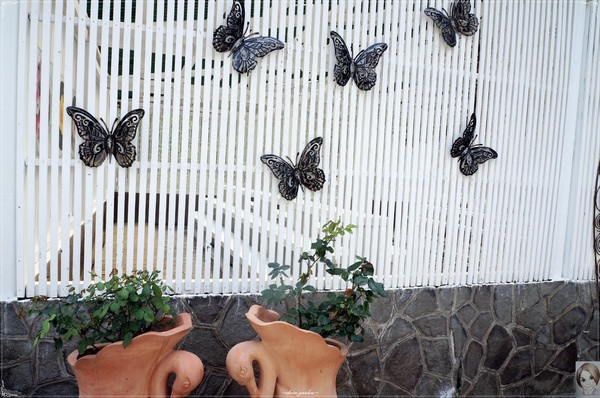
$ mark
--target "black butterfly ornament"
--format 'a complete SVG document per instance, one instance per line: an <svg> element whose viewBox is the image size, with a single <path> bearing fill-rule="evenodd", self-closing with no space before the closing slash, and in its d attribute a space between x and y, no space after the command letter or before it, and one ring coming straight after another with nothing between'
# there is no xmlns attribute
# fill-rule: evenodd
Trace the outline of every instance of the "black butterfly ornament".
<svg viewBox="0 0 600 398"><path fill-rule="evenodd" d="M340 35L335 31L331 31L330 34L334 47L334 51L337 62L334 68L334 77L336 82L344 87L352 76L359 89L364 90L370 90L375 84L377 80L377 76L375 69L379 61L382 54L387 50L388 46L386 43L377 43L360 52L354 59L344 41Z"/></svg>
<svg viewBox="0 0 600 398"><path fill-rule="evenodd" d="M444 8L442 12L434 8L429 7L424 10L425 14L430 17L441 30L442 36L445 42L453 48L456 44L456 32L466 36L470 36L476 33L478 29L479 23L478 19L474 14L470 13L471 9L470 0L457 0L451 5L451 13L449 15Z"/></svg>
<svg viewBox="0 0 600 398"><path fill-rule="evenodd" d="M462 136L455 140L451 148L451 156L454 158L459 156L459 166L460 170L463 174L468 176L474 174L478 169L478 165L482 164L491 159L496 159L498 156L497 152L491 148L479 144L473 145L472 143L476 137L474 134L476 123L476 117L474 112L470 118L469 122Z"/></svg>
<svg viewBox="0 0 600 398"><path fill-rule="evenodd" d="M295 167L290 160L289 162L276 155L269 154L261 156L261 161L269 167L276 178L280 180L278 187L282 197L288 200L293 200L297 195L299 187L305 187L312 191L316 191L321 190L325 182L325 175L322 169L318 168L320 161L320 151L323 141L323 137L317 137L309 142L298 159Z"/></svg>
<svg viewBox="0 0 600 398"><path fill-rule="evenodd" d="M256 32L245 37L244 32L245 11L243 2L235 1L229 14L226 20L226 25L221 25L215 30L212 43L216 51L221 52L229 51L232 58L232 64L234 69L240 73L248 73L256 67L257 63L256 57L262 57L273 51L284 48L284 43L277 39L265 36L249 37L257 34Z"/></svg>
<svg viewBox="0 0 600 398"><path fill-rule="evenodd" d="M93 116L85 110L74 106L69 106L66 110L68 115L73 119L79 136L84 140L79 147L79 154L80 158L86 166L92 167L96 167L102 164L109 155L113 155L118 164L122 167L130 167L136 159L136 149L132 142L136 135L136 130L144 114L144 109L139 109L133 110L128 113L117 123L118 117L114 122L110 132L104 120L100 119L102 124Z"/></svg>

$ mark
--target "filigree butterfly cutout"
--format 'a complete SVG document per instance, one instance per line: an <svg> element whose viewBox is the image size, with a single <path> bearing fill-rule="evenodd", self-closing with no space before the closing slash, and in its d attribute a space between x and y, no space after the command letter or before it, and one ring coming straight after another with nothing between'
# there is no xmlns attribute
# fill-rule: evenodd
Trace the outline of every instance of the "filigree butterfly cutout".
<svg viewBox="0 0 600 398"><path fill-rule="evenodd" d="M144 115L144 109L139 109L133 110L128 113L117 123L118 117L114 122L110 132L105 122L101 119L102 124L93 116L85 110L74 106L69 106L66 110L68 115L73 119L79 136L84 140L79 147L79 154L80 158L86 166L95 167L101 165L108 156L112 155L120 166L125 167L130 167L135 160L136 156L136 149L132 142L136 135L136 131L141 119Z"/></svg>
<svg viewBox="0 0 600 398"><path fill-rule="evenodd" d="M336 82L344 87L352 76L359 89L364 90L370 90L375 84L377 80L377 76L375 69L381 56L389 46L384 43L377 43L362 51L353 59L349 50L341 36L336 31L331 31L330 35L334 46L334 50L337 63L334 67L334 77Z"/></svg>
<svg viewBox="0 0 600 398"><path fill-rule="evenodd" d="M468 176L474 174L478 169L478 165L482 164L491 159L494 159L498 157L497 152L491 148L479 144L473 145L472 143L477 136L474 136L474 132L476 125L476 117L474 112L470 118L469 122L462 136L455 140L451 148L451 157L459 157L459 169L463 174Z"/></svg>
<svg viewBox="0 0 600 398"><path fill-rule="evenodd" d="M325 175L322 169L318 168L320 161L320 151L323 141L323 137L316 137L308 143L297 161L296 167L290 160L289 162L276 155L269 154L261 156L261 161L269 167L276 178L280 180L278 187L282 197L288 200L293 200L297 195L299 187L305 187L312 191L316 191L321 190L325 182Z"/></svg>
<svg viewBox="0 0 600 398"><path fill-rule="evenodd" d="M425 14L430 17L441 30L442 36L445 42L453 48L456 44L456 32L466 36L470 36L476 33L478 29L479 22L476 16L470 12L471 9L470 0L458 0L451 5L451 13L449 15L444 8L442 12L434 8L429 7L424 10Z"/></svg>
<svg viewBox="0 0 600 398"><path fill-rule="evenodd" d="M243 2L235 1L229 14L226 20L226 25L221 25L215 30L212 43L216 51L221 52L229 51L232 58L232 65L235 70L240 73L248 73L256 67L257 63L257 57L262 57L273 51L284 48L284 43L277 39L265 36L249 37L258 33L254 33L245 37L244 32L245 11Z"/></svg>

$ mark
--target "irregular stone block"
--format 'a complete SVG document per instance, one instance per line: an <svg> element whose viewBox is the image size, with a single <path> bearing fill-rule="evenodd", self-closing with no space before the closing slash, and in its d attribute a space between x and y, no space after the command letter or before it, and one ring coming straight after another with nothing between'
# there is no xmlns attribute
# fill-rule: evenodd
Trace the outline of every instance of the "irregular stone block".
<svg viewBox="0 0 600 398"><path fill-rule="evenodd" d="M502 372L501 377L501 385L508 385L524 379L532 375L532 357L530 352L526 350L519 351L512 355Z"/></svg>
<svg viewBox="0 0 600 398"><path fill-rule="evenodd" d="M442 315L432 314L433 315L428 315L418 319L413 322L418 331L424 336L429 337L435 337L446 336L448 333L448 326L446 318Z"/></svg>
<svg viewBox="0 0 600 398"><path fill-rule="evenodd" d="M498 325L495 325L490 332L486 342L487 346L486 357L484 365L490 369L497 370L501 368L513 348L513 343L510 334L502 327Z"/></svg>
<svg viewBox="0 0 600 398"><path fill-rule="evenodd" d="M472 341L469 345L463 361L463 366L464 376L473 381L480 370L481 362L482 356L483 358L484 349L483 345L476 341Z"/></svg>
<svg viewBox="0 0 600 398"><path fill-rule="evenodd" d="M578 305L559 317L554 323L552 328L555 344L562 345L572 340L582 332L587 316L583 308Z"/></svg>
<svg viewBox="0 0 600 398"><path fill-rule="evenodd" d="M392 349L385 359L382 371L382 380L390 382L399 387L408 391L413 391L422 376L423 369L418 340L415 337L399 344Z"/></svg>

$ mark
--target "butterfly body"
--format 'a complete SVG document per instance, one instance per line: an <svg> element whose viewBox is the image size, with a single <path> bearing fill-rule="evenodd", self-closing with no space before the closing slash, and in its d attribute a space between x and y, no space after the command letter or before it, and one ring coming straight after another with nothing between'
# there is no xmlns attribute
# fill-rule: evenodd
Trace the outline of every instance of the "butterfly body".
<svg viewBox="0 0 600 398"><path fill-rule="evenodd" d="M299 187L305 187L313 191L321 190L325 182L325 175L322 169L318 168L320 161L320 150L323 141L322 137L317 137L309 142L303 151L299 158L296 166L280 157L272 154L260 156L261 161L269 167L276 178L280 180L278 187L282 197L288 200L293 200L297 195Z"/></svg>
<svg viewBox="0 0 600 398"><path fill-rule="evenodd" d="M141 119L144 115L144 109L139 109L133 110L128 113L119 121L116 119L110 131L104 122L100 123L97 119L88 112L78 107L71 106L66 109L68 115L73 119L79 136L84 140L79 147L79 155L84 164L90 167L96 167L102 164L106 158L112 155L120 166L125 167L130 167L136 159L136 149L132 142L136 135L137 127Z"/></svg>
<svg viewBox="0 0 600 398"><path fill-rule="evenodd" d="M443 12L431 7L425 8L424 13L432 19L437 26L441 29L442 37L447 44L453 48L456 44L456 32L466 36L470 36L476 33L478 29L479 22L476 16L470 12L471 9L470 0L457 0L452 5L450 15L443 8Z"/></svg>
<svg viewBox="0 0 600 398"><path fill-rule="evenodd" d="M352 77L360 90L369 90L375 85L377 78L375 70L381 56L388 48L387 43L377 43L363 50L354 58L352 56L341 36L336 31L331 31L330 34L334 47L334 51L337 62L334 68L334 79L338 85L345 86Z"/></svg>
<svg viewBox="0 0 600 398"><path fill-rule="evenodd" d="M229 51L232 61L233 68L240 73L248 73L256 67L257 63L256 57L262 57L273 51L284 48L284 43L277 39L265 36L259 36L253 37L255 34L244 36L244 28L245 12L243 2L235 1L229 14L226 21L226 25L221 25L215 30L213 38L213 46L217 52L225 52Z"/></svg>
<svg viewBox="0 0 600 398"><path fill-rule="evenodd" d="M498 157L497 152L491 148L478 144L472 145L475 138L474 133L476 125L476 115L473 113L465 130L463 135L455 140L451 148L451 154L452 158L459 157L459 170L465 175L473 175L478 169L478 165L490 160Z"/></svg>

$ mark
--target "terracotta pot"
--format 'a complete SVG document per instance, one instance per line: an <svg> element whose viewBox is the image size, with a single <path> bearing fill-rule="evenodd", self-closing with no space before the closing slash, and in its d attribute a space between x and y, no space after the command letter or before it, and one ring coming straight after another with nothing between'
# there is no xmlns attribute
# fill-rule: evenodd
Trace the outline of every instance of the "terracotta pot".
<svg viewBox="0 0 600 398"><path fill-rule="evenodd" d="M171 397L179 397L187 395L200 384L204 373L203 364L197 356L186 351L172 349L192 328L190 313L182 313L175 320L174 325L167 330L159 332L148 332L134 338L130 344L124 348L121 342L107 344L95 355L89 355L77 359L78 352L74 351L68 356L67 360L73 371L77 380L80 397L118 396L155 397L165 397L168 393L168 377L173 372L176 376L172 389Z"/></svg>
<svg viewBox="0 0 600 398"><path fill-rule="evenodd" d="M228 353L226 363L228 371L232 378L248 389L251 397L293 397L297 396L318 397L336 397L336 380L337 374L348 352L348 347L342 343L331 339L325 339L316 333L304 330L285 322L279 321L279 315L258 305L253 305L245 315L262 341L243 342L234 346ZM257 386L252 365L255 360L259 367L259 381Z"/></svg>

